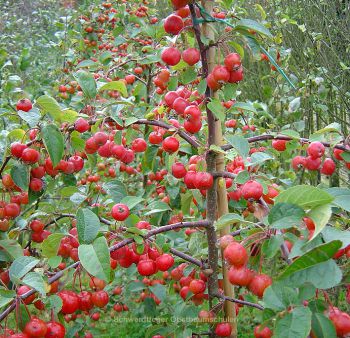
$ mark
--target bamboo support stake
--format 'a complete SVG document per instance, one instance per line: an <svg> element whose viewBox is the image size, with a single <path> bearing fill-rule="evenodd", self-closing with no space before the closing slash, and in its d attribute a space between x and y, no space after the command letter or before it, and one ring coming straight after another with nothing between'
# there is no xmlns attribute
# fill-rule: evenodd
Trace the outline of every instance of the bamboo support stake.
<svg viewBox="0 0 350 338"><path fill-rule="evenodd" d="M217 209L217 213L216 217L218 218L228 213L228 205L226 188L221 179L216 179L216 190L217 194L216 199ZM208 115L209 133L209 146L213 144L219 146L223 146L223 139L221 121L217 120L214 116L209 116ZM231 324L232 330L231 338L237 337L237 332L236 317L235 304L225 299L224 309L225 315L225 319ZM225 297L234 298L234 289L228 279L228 270L223 260L222 262L223 286ZM216 64L217 51L217 47L212 47L208 49L207 57L208 63L208 72L212 71ZM216 171L224 171L225 167L224 154L215 154L213 158L215 162L213 165ZM209 23L203 23L203 35L211 41L215 41L215 37L214 32ZM213 7L216 1L210 0L202 0L202 5L208 13L212 13ZM230 226L227 226L220 231L220 237L230 233ZM208 169L214 169L209 167L210 165L210 153L207 157L209 161L208 165ZM212 92L212 97L216 97L216 94Z"/></svg>

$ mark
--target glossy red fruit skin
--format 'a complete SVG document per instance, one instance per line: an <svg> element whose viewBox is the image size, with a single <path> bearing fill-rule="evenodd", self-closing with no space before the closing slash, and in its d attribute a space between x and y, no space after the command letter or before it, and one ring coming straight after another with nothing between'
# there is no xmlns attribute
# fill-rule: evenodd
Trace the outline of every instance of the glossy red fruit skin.
<svg viewBox="0 0 350 338"><path fill-rule="evenodd" d="M19 142L14 142L16 143L12 143L10 148L11 152L11 155L17 158L21 158L23 152L27 147L26 145Z"/></svg>
<svg viewBox="0 0 350 338"><path fill-rule="evenodd" d="M165 19L164 24L164 28L167 33L174 35L178 35L181 30L182 30L184 26L182 18L180 16L172 14Z"/></svg>
<svg viewBox="0 0 350 338"><path fill-rule="evenodd" d="M39 167L32 168L31 171L31 177L40 179L44 177L46 173L45 168L44 166L37 166Z"/></svg>
<svg viewBox="0 0 350 338"><path fill-rule="evenodd" d="M133 139L132 146L132 150L135 152L143 152L147 149L147 145L146 141L142 138L138 138L134 140Z"/></svg>
<svg viewBox="0 0 350 338"><path fill-rule="evenodd" d="M317 170L320 168L321 164L321 157L313 158L309 156L307 156L305 162L305 168L312 171Z"/></svg>
<svg viewBox="0 0 350 338"><path fill-rule="evenodd" d="M32 178L30 181L29 187L31 191L38 192L42 190L44 186L44 184L42 180L37 178Z"/></svg>
<svg viewBox="0 0 350 338"><path fill-rule="evenodd" d="M293 169L297 171L298 170L302 168L303 167L305 167L306 162L306 158L302 156L298 156L300 155L296 156L292 159L292 165Z"/></svg>
<svg viewBox="0 0 350 338"><path fill-rule="evenodd" d="M216 326L215 330L215 334L219 337L229 337L231 333L232 329L229 323L218 323Z"/></svg>
<svg viewBox="0 0 350 338"><path fill-rule="evenodd" d="M79 309L79 299L77 295L72 291L68 290L59 291L57 295L61 298L63 303L61 311L64 314L71 314L75 312Z"/></svg>
<svg viewBox="0 0 350 338"><path fill-rule="evenodd" d="M83 291L78 294L79 302L79 309L82 311L88 311L92 309L94 304L93 304L92 300L92 296L91 292L85 291Z"/></svg>
<svg viewBox="0 0 350 338"><path fill-rule="evenodd" d="M79 156L76 155L69 158L68 161L73 163L74 164L74 168L75 172L78 172L82 170L84 166L84 160Z"/></svg>
<svg viewBox="0 0 350 338"><path fill-rule="evenodd" d="M164 99L165 103L171 108L173 108L173 104L175 100L179 97L178 93L174 91L170 91L165 94Z"/></svg>
<svg viewBox="0 0 350 338"><path fill-rule="evenodd" d="M197 172L195 176L194 185L197 189L206 190L211 188L213 184L213 177L210 173L204 172Z"/></svg>
<svg viewBox="0 0 350 338"><path fill-rule="evenodd" d="M189 48L184 51L183 50L182 56L183 60L189 65L192 66L199 62L200 58L200 53L198 49L194 48Z"/></svg>
<svg viewBox="0 0 350 338"><path fill-rule="evenodd" d="M248 255L247 251L243 245L237 242L233 242L228 245L224 251L224 257L229 264L234 266L238 268L244 266L248 261Z"/></svg>
<svg viewBox="0 0 350 338"><path fill-rule="evenodd" d="M310 143L307 149L307 152L309 156L313 159L319 158L323 156L325 152L325 146L320 142L317 141L315 142Z"/></svg>
<svg viewBox="0 0 350 338"><path fill-rule="evenodd" d="M232 266L229 271L228 273L228 277L231 284L241 286L247 286L251 281L254 275L252 271L248 269L244 266L239 268Z"/></svg>
<svg viewBox="0 0 350 338"><path fill-rule="evenodd" d="M271 338L273 334L273 332L266 326L263 328L259 325L254 328L254 337L257 338Z"/></svg>
<svg viewBox="0 0 350 338"><path fill-rule="evenodd" d="M242 66L241 68L240 66L237 70L230 72L230 77L228 81L230 83L237 83L243 80L244 78L244 74Z"/></svg>
<svg viewBox="0 0 350 338"><path fill-rule="evenodd" d="M173 153L177 151L179 148L179 141L174 137L170 136L166 138L165 138L162 143L163 150L169 153Z"/></svg>
<svg viewBox="0 0 350 338"><path fill-rule="evenodd" d="M286 140L273 140L272 143L272 147L276 150L281 152L286 150L286 146L287 142Z"/></svg>
<svg viewBox="0 0 350 338"><path fill-rule="evenodd" d="M230 73L225 66L216 66L213 70L212 72L214 80L218 82L228 82L230 78Z"/></svg>
<svg viewBox="0 0 350 338"><path fill-rule="evenodd" d="M241 65L241 58L239 54L235 53L231 53L226 56L224 60L224 63L226 67L230 72L232 71Z"/></svg>
<svg viewBox="0 0 350 338"><path fill-rule="evenodd" d="M17 111L19 111L19 110L27 112L31 110L32 108L32 104L30 100L25 98L26 99L22 99L17 102L16 107Z"/></svg>
<svg viewBox="0 0 350 338"><path fill-rule="evenodd" d="M272 284L272 278L264 274L258 274L254 276L248 286L249 290L254 294L260 298L262 298L264 293L265 289Z"/></svg>
<svg viewBox="0 0 350 338"><path fill-rule="evenodd" d="M161 54L161 58L163 62L171 66L175 66L176 65L180 62L181 58L181 54L179 50L177 48L173 47L169 47L165 49L164 49Z"/></svg>
<svg viewBox="0 0 350 338"><path fill-rule="evenodd" d="M335 327L336 331L338 337L342 337L347 336L350 332L350 316L346 313L345 312L341 312L338 308L334 307L329 313L329 318L333 323Z"/></svg>
<svg viewBox="0 0 350 338"><path fill-rule="evenodd" d="M40 153L36 150L31 148L27 148L23 150L21 158L23 161L24 162L28 164L33 164L39 161L40 157Z"/></svg>
<svg viewBox="0 0 350 338"><path fill-rule="evenodd" d="M172 174L174 177L179 179L185 177L185 176L187 172L186 168L185 168L184 164L183 164L179 162L175 162L172 166Z"/></svg>
<svg viewBox="0 0 350 338"><path fill-rule="evenodd" d="M159 271L166 271L174 265L174 258L170 255L168 254L164 254L156 258L156 265Z"/></svg>
<svg viewBox="0 0 350 338"><path fill-rule="evenodd" d="M202 123L200 119L196 120L189 120L191 121L186 120L184 123L184 127L186 131L192 134L194 134L200 131L202 126Z"/></svg>
<svg viewBox="0 0 350 338"><path fill-rule="evenodd" d="M328 158L324 160L321 170L321 173L325 175L330 176L333 174L336 168L336 164L335 163L331 158Z"/></svg>
<svg viewBox="0 0 350 338"><path fill-rule="evenodd" d="M107 292L103 290L92 293L91 299L93 304L98 307L101 308L105 307L108 304L109 300L109 296Z"/></svg>
<svg viewBox="0 0 350 338"><path fill-rule="evenodd" d="M26 324L24 329L23 332L27 334L30 338L34 338L36 337L40 338L45 337L45 335L47 332L47 327L45 322L38 318L34 317Z"/></svg>
<svg viewBox="0 0 350 338"><path fill-rule="evenodd" d="M113 218L118 221L124 221L129 216L130 212L128 206L124 204L120 203L113 205L111 212Z"/></svg>
<svg viewBox="0 0 350 338"><path fill-rule="evenodd" d="M20 213L20 206L16 203L8 203L4 208L4 216L11 218L16 218Z"/></svg>
<svg viewBox="0 0 350 338"><path fill-rule="evenodd" d="M74 126L75 130L79 132L79 133L83 133L89 130L90 129L90 125L89 125L88 121L87 121L83 118L78 118L75 123Z"/></svg>
<svg viewBox="0 0 350 338"><path fill-rule="evenodd" d="M156 271L156 264L153 260L149 259L147 259L139 262L137 266L137 269L141 276L148 276L153 275Z"/></svg>
<svg viewBox="0 0 350 338"><path fill-rule="evenodd" d="M42 222L38 220L33 220L29 225L32 231L36 232L40 232L44 230L45 224Z"/></svg>
<svg viewBox="0 0 350 338"><path fill-rule="evenodd" d="M93 135L93 139L98 147L103 146L108 140L108 135L106 133L102 132L98 132Z"/></svg>
<svg viewBox="0 0 350 338"><path fill-rule="evenodd" d="M157 132L151 132L148 139L151 144L158 144L162 143L163 138L161 134Z"/></svg>
<svg viewBox="0 0 350 338"><path fill-rule="evenodd" d="M242 186L241 193L243 198L247 200L252 199L257 200L262 197L263 193L263 189L262 185L259 182L251 180L249 181L248 181Z"/></svg>
<svg viewBox="0 0 350 338"><path fill-rule="evenodd" d="M187 6L185 5L188 5L189 1L190 0L171 0L172 3L176 10L177 9Z"/></svg>
<svg viewBox="0 0 350 338"><path fill-rule="evenodd" d="M199 294L204 292L206 288L206 284L203 280L199 280L195 279L190 282L189 287L190 291L194 294Z"/></svg>
<svg viewBox="0 0 350 338"><path fill-rule="evenodd" d="M53 321L51 321L46 323L47 327L47 332L45 336L45 338L64 338L66 333L66 330L64 326L60 323Z"/></svg>

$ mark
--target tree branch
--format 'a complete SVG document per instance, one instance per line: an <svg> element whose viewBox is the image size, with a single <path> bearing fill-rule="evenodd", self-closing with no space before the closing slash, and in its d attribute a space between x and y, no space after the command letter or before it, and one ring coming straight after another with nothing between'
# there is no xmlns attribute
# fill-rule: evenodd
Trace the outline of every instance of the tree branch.
<svg viewBox="0 0 350 338"><path fill-rule="evenodd" d="M223 300L228 301L235 303L252 307L256 308L260 310L264 310L264 307L256 303L254 303L238 299L234 298L231 298L219 293L216 293L215 296L216 297Z"/></svg>

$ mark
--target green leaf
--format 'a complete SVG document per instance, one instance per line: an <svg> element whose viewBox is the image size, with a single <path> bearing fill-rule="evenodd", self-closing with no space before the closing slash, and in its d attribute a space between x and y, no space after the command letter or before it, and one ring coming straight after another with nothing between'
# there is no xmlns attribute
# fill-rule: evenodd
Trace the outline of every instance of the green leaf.
<svg viewBox="0 0 350 338"><path fill-rule="evenodd" d="M140 196L125 196L121 201L121 203L126 204L130 210L137 206L138 205L145 200Z"/></svg>
<svg viewBox="0 0 350 338"><path fill-rule="evenodd" d="M81 61L76 67L79 68L83 68L92 67L96 65L96 62L95 62L91 60L85 60Z"/></svg>
<svg viewBox="0 0 350 338"><path fill-rule="evenodd" d="M120 81L115 81L109 82L103 85L99 88L99 91L108 90L114 90L120 92L123 97L127 97L128 95L127 88L124 82L119 80Z"/></svg>
<svg viewBox="0 0 350 338"><path fill-rule="evenodd" d="M322 236L325 242L330 242L336 240L338 240L342 242L342 248L344 248L350 245L350 232L347 230L343 230L345 231L330 226L326 226L322 231Z"/></svg>
<svg viewBox="0 0 350 338"><path fill-rule="evenodd" d="M141 164L142 172L145 174L147 174L153 171L155 164L156 159L156 155L159 149L157 146L149 146L144 153L143 158L142 156Z"/></svg>
<svg viewBox="0 0 350 338"><path fill-rule="evenodd" d="M157 201L150 203L147 208L149 211L144 214L145 216L166 211L168 211L172 210L168 204L164 202L160 201Z"/></svg>
<svg viewBox="0 0 350 338"><path fill-rule="evenodd" d="M300 107L301 103L301 98L299 97L294 98L289 104L288 111L290 113L296 112Z"/></svg>
<svg viewBox="0 0 350 338"><path fill-rule="evenodd" d="M39 260L34 258L35 257L27 256L23 256L14 260L14 261L10 267L9 272L9 274L11 281L16 282L24 276L39 263Z"/></svg>
<svg viewBox="0 0 350 338"><path fill-rule="evenodd" d="M341 241L334 241L321 245L309 251L305 254L297 259L290 265L280 274L279 279L285 278L299 271L307 269L313 266L326 261L332 258L335 253L339 250L342 245Z"/></svg>
<svg viewBox="0 0 350 338"><path fill-rule="evenodd" d="M341 188L335 187L333 188L325 189L328 193L334 197L332 204L349 212L350 212L350 189L346 188Z"/></svg>
<svg viewBox="0 0 350 338"><path fill-rule="evenodd" d="M45 284L43 278L39 273L35 272L30 272L23 278L22 283L36 290L43 296L45 296L46 292L45 288Z"/></svg>
<svg viewBox="0 0 350 338"><path fill-rule="evenodd" d="M293 227L298 227L300 224L302 219L305 214L304 210L300 207L296 205L288 203L276 203L271 209L268 218L271 227L281 229L287 229Z"/></svg>
<svg viewBox="0 0 350 338"><path fill-rule="evenodd" d="M255 108L251 103L241 102L237 102L232 106L233 107L231 108L244 110L252 112L257 113L256 109Z"/></svg>
<svg viewBox="0 0 350 338"><path fill-rule="evenodd" d="M225 120L225 109L222 105L220 101L217 99L211 99L211 103L210 101L207 106L217 119L224 123Z"/></svg>
<svg viewBox="0 0 350 338"><path fill-rule="evenodd" d="M188 190L185 194L181 194L181 210L184 215L189 215L190 213L190 208L193 197L192 191L190 190Z"/></svg>
<svg viewBox="0 0 350 338"><path fill-rule="evenodd" d="M312 330L314 334L317 338L336 338L337 336L336 331L334 325L331 320L321 313L313 313L312 316Z"/></svg>
<svg viewBox="0 0 350 338"><path fill-rule="evenodd" d="M55 233L50 235L43 241L41 246L43 255L48 258L55 257L57 254L61 240L66 235L59 233Z"/></svg>
<svg viewBox="0 0 350 338"><path fill-rule="evenodd" d="M263 297L263 302L265 307L271 309L275 311L282 311L289 306L298 304L298 295L295 289L289 286L285 286L282 282L275 282L265 290Z"/></svg>
<svg viewBox="0 0 350 338"><path fill-rule="evenodd" d="M314 208L318 206L327 204L332 202L334 198L326 191L312 186L304 185L299 185L290 188L280 193L275 199L275 203L288 203L297 205L303 208L304 210Z"/></svg>
<svg viewBox="0 0 350 338"><path fill-rule="evenodd" d="M78 209L76 217L77 221L77 227L79 243L88 244L92 243L96 237L99 231L101 226L100 221L97 215L89 209L85 208Z"/></svg>
<svg viewBox="0 0 350 338"><path fill-rule="evenodd" d="M36 103L40 108L43 113L44 114L49 113L53 118L56 121L62 122L63 120L63 115L62 110L57 101L53 98L47 95L44 95L39 97L36 101Z"/></svg>
<svg viewBox="0 0 350 338"><path fill-rule="evenodd" d="M275 235L269 239L265 240L262 246L262 252L267 259L272 258L273 258L280 249L281 246L284 241L282 235Z"/></svg>
<svg viewBox="0 0 350 338"><path fill-rule="evenodd" d="M242 170L244 171L240 171L237 175L234 181L235 181L235 183L239 184L243 184L247 182L249 179L250 181L250 175L248 171L246 170Z"/></svg>
<svg viewBox="0 0 350 338"><path fill-rule="evenodd" d="M124 197L128 195L125 186L120 180L116 179L112 180L103 184L103 188L107 193L112 198L115 203L120 203L120 202Z"/></svg>
<svg viewBox="0 0 350 338"><path fill-rule="evenodd" d="M344 151L340 156L342 157L345 162L350 162L350 152L348 151Z"/></svg>
<svg viewBox="0 0 350 338"><path fill-rule="evenodd" d="M94 99L95 98L97 94L96 85L95 79L92 73L82 70L80 70L74 74L74 76L81 88L85 96L90 99Z"/></svg>
<svg viewBox="0 0 350 338"><path fill-rule="evenodd" d="M234 41L229 41L228 44L234 48L236 52L240 55L241 59L245 58L244 57L244 48L238 43Z"/></svg>
<svg viewBox="0 0 350 338"><path fill-rule="evenodd" d="M23 250L21 246L19 244L17 240L7 239L3 240L0 240L0 247L2 247L9 255L12 259L16 259L23 256Z"/></svg>
<svg viewBox="0 0 350 338"><path fill-rule="evenodd" d="M207 87L207 83L205 79L203 79L203 81L202 79L198 85L197 89L199 94L203 95L206 91Z"/></svg>
<svg viewBox="0 0 350 338"><path fill-rule="evenodd" d="M249 145L248 141L244 137L237 135L225 135L225 138L228 142L238 153L241 156L245 159L249 154Z"/></svg>
<svg viewBox="0 0 350 338"><path fill-rule="evenodd" d="M106 239L103 236L98 238L91 244L81 244L78 248L78 253L80 261L83 267L92 275L108 282L110 281L110 273L111 269L110 264L110 256L108 247Z"/></svg>
<svg viewBox="0 0 350 338"><path fill-rule="evenodd" d="M273 158L271 155L264 152L254 152L250 157L250 162L247 163L247 166L253 166L260 165L266 161L274 159Z"/></svg>
<svg viewBox="0 0 350 338"><path fill-rule="evenodd" d="M18 111L17 113L21 118L23 120L32 128L36 126L41 118L41 115L39 110L35 108L33 108L33 109L27 112L22 111Z"/></svg>
<svg viewBox="0 0 350 338"><path fill-rule="evenodd" d="M214 225L217 231L218 231L228 226L241 222L245 221L244 220L240 215L232 213L229 213L222 216L216 221L215 220Z"/></svg>
<svg viewBox="0 0 350 338"><path fill-rule="evenodd" d="M164 285L158 284L156 284L152 286L151 285L150 289L153 294L161 301L163 302L166 299L167 295L166 287Z"/></svg>
<svg viewBox="0 0 350 338"><path fill-rule="evenodd" d="M43 300L43 301L48 311L52 310L55 314L58 314L62 307L63 303L61 298L57 295L52 295Z"/></svg>
<svg viewBox="0 0 350 338"><path fill-rule="evenodd" d="M16 295L15 291L11 290L0 289L0 308L2 308L12 302L16 296Z"/></svg>
<svg viewBox="0 0 350 338"><path fill-rule="evenodd" d="M11 168L11 172L10 174L12 179L16 185L20 188L25 191L27 191L29 186L29 167L19 162L16 162L14 166Z"/></svg>
<svg viewBox="0 0 350 338"><path fill-rule="evenodd" d="M197 78L197 70L196 72L195 67L187 67L183 73L182 74L182 82L184 85L189 83L193 81Z"/></svg>
<svg viewBox="0 0 350 338"><path fill-rule="evenodd" d="M288 129L284 130L281 130L279 134L287 136L292 138L295 139L299 140L300 139L300 135L297 131Z"/></svg>
<svg viewBox="0 0 350 338"><path fill-rule="evenodd" d="M268 29L266 27L259 23L253 20L249 19L240 19L235 26L235 30L242 30L240 29L247 30L252 30L263 35L270 37L272 37L272 35Z"/></svg>
<svg viewBox="0 0 350 338"><path fill-rule="evenodd" d="M61 132L57 126L53 124L50 124L45 126L42 130L42 135L44 144L49 154L54 167L59 163L63 156L64 152L64 140L63 136Z"/></svg>
<svg viewBox="0 0 350 338"><path fill-rule="evenodd" d="M312 314L309 308L305 307L295 307L292 311L287 313L283 318L277 320L274 335L277 338L305 338L309 335L311 328L311 322Z"/></svg>
<svg viewBox="0 0 350 338"><path fill-rule="evenodd" d="M314 239L324 228L327 224L330 218L331 218L332 212L331 206L328 204L324 205L322 205L314 208L308 213L308 217L309 217L314 221L315 225L315 230L313 235L311 239L310 240Z"/></svg>

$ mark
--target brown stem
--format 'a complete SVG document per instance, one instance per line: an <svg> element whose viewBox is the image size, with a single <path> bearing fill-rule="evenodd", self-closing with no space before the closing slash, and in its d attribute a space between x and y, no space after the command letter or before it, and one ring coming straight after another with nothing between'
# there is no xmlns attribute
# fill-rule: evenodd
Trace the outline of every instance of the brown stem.
<svg viewBox="0 0 350 338"><path fill-rule="evenodd" d="M260 310L264 310L264 307L256 303L254 303L238 299L225 296L225 295L218 293L215 296L220 299L221 299L235 303L252 307L256 308Z"/></svg>

